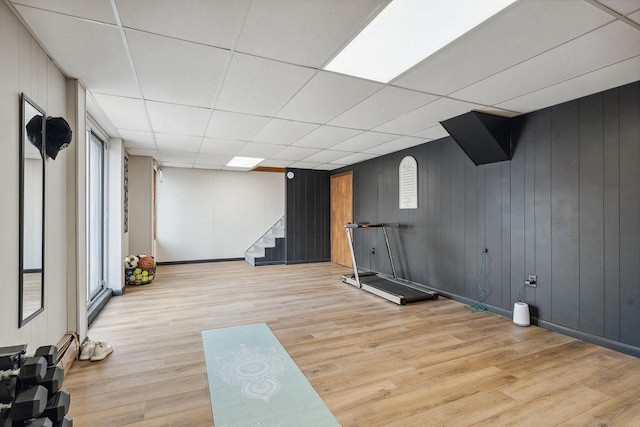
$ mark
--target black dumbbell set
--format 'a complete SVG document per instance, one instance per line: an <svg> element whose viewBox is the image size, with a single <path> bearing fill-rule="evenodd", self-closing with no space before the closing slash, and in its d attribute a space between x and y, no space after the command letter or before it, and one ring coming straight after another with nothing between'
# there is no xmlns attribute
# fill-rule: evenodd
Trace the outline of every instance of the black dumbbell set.
<svg viewBox="0 0 640 427"><path fill-rule="evenodd" d="M54 346L45 346L38 348L34 355L30 357L26 356L26 345L8 347L0 347L0 427L72 427L74 421L67 415L70 404L70 395L68 391L61 389L64 377L64 369L58 365L58 349Z"/></svg>

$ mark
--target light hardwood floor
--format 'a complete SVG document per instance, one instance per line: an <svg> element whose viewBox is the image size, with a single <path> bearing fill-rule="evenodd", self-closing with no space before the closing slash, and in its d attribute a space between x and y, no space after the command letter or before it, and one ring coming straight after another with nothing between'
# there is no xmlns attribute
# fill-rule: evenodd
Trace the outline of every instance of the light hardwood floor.
<svg viewBox="0 0 640 427"><path fill-rule="evenodd" d="M625 355L536 327L519 328L506 318L488 313L471 313L459 303L445 298L401 307L341 283L338 276L349 269L330 263L286 266L251 267L245 261L158 267L157 278L151 285L127 288L125 295L113 298L89 331L90 338L111 341L116 351L102 362L75 362L63 384L71 393L71 414L77 426L208 426L213 425L200 331L249 323L266 322L343 426L557 426L640 426L640 359Z"/></svg>

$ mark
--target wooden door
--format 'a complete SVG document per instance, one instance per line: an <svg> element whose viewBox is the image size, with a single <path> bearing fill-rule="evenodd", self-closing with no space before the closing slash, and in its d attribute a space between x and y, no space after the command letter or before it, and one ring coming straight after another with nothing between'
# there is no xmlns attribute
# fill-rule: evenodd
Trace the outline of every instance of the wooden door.
<svg viewBox="0 0 640 427"><path fill-rule="evenodd" d="M352 267L352 262L344 225L353 221L353 171L331 176L331 261L345 266Z"/></svg>

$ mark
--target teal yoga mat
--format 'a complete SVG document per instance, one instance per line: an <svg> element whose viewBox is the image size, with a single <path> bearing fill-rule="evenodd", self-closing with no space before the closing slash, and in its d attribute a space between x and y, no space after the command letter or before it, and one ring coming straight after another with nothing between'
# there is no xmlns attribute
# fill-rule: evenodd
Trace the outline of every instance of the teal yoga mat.
<svg viewBox="0 0 640 427"><path fill-rule="evenodd" d="M216 427L328 427L340 425L311 385L266 324L262 323L206 331L202 333L213 415Z"/></svg>

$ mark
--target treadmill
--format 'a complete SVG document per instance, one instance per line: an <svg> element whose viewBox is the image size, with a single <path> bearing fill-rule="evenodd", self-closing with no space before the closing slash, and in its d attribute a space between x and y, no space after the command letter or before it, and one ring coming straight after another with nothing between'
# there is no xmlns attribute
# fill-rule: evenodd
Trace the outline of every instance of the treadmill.
<svg viewBox="0 0 640 427"><path fill-rule="evenodd" d="M395 267L390 247L386 227L400 227L400 224L394 223L380 223L376 224L362 223L346 223L345 228L349 244L353 267L354 271L353 275L342 275L341 280L345 283L349 284L386 299L400 305L421 301L437 299L439 294L434 291L428 291L417 289L408 282L397 278ZM353 242L353 232L360 228L368 229L371 228L381 228L384 236L387 251L389 256L393 277L381 273L369 272L359 272L357 267Z"/></svg>

